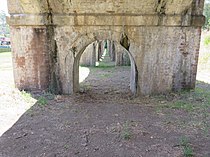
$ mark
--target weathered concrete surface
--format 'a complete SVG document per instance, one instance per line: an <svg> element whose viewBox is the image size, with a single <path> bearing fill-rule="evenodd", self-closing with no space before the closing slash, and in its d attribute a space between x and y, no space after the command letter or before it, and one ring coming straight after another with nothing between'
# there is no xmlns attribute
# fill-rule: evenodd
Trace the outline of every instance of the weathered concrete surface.
<svg viewBox="0 0 210 157"><path fill-rule="evenodd" d="M115 44L115 52L116 58L115 56L116 61L116 63L115 61L116 66L126 66L130 65L130 58L126 50L124 49L123 48L121 45Z"/></svg>
<svg viewBox="0 0 210 157"><path fill-rule="evenodd" d="M98 53L97 48L97 42L95 42L91 44L87 46L87 47L84 51L80 59L80 65L89 66L95 66L96 64L97 59L95 58L99 55L96 54Z"/></svg>
<svg viewBox="0 0 210 157"><path fill-rule="evenodd" d="M10 18L7 18L12 30L15 73L16 86L20 88L37 89L43 89L49 87L61 93L69 94L79 90L79 64L81 55L87 46L95 41L108 40L120 43L123 32L128 36L129 42L129 54L131 61L131 89L133 93L146 94L158 93L186 88L193 88L195 84L196 73L199 48L201 27L204 22L204 18L202 15L204 0L140 0L136 1L124 0L118 0L114 1L110 0L58 0L48 0L44 1L38 0L8 0ZM42 32L37 35L36 31L41 27Z"/></svg>
<svg viewBox="0 0 210 157"><path fill-rule="evenodd" d="M47 43L46 32L46 27L42 26L33 28L34 27L28 27L22 26L20 27L11 29L12 42L13 48L13 61L14 71L15 83L18 88L23 89L29 90L38 89L44 89L48 88L49 84L49 74L50 76L49 69L49 54L48 49L46 43Z"/></svg>

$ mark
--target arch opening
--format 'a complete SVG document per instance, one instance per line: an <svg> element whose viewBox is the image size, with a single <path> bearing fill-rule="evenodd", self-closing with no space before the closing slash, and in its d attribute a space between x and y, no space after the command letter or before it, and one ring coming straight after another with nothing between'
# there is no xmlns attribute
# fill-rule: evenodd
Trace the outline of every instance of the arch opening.
<svg viewBox="0 0 210 157"><path fill-rule="evenodd" d="M105 90L102 92L104 93L112 92L117 93L130 93L133 95L137 95L137 84L138 78L137 69L134 58L130 52L118 42L113 40L105 39L107 40L97 40L85 46L78 54L75 58L74 62L73 81L73 88L74 92L83 92L95 87L97 93L101 91L97 89Z"/></svg>

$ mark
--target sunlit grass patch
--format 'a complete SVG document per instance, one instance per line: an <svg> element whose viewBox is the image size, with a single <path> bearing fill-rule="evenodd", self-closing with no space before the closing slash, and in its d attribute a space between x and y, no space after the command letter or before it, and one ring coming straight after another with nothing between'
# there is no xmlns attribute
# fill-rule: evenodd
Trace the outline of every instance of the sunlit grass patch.
<svg viewBox="0 0 210 157"><path fill-rule="evenodd" d="M11 50L11 48L0 48L0 53L6 52L10 52Z"/></svg>
<svg viewBox="0 0 210 157"><path fill-rule="evenodd" d="M23 99L27 102L29 102L33 99L31 94L23 90L22 92L21 90L21 95Z"/></svg>

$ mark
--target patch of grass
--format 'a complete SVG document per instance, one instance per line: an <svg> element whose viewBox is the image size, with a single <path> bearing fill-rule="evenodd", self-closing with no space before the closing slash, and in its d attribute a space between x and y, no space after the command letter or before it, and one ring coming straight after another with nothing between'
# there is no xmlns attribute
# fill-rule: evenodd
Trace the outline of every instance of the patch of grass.
<svg viewBox="0 0 210 157"><path fill-rule="evenodd" d="M5 52L10 52L11 50L11 48L0 48L0 53Z"/></svg>
<svg viewBox="0 0 210 157"><path fill-rule="evenodd" d="M100 78L108 78L112 75L110 74L102 74L101 73Z"/></svg>
<svg viewBox="0 0 210 157"><path fill-rule="evenodd" d="M194 156L193 153L193 151L191 147L186 146L185 148L184 146L184 156L186 157L190 157Z"/></svg>
<svg viewBox="0 0 210 157"><path fill-rule="evenodd" d="M100 65L95 67L95 68L99 68L103 70L104 69L110 69L115 68L115 65L110 65L102 64Z"/></svg>
<svg viewBox="0 0 210 157"><path fill-rule="evenodd" d="M123 126L121 134L121 137L125 140L130 140L132 136L131 131L129 125L129 124L127 121Z"/></svg>
<svg viewBox="0 0 210 157"><path fill-rule="evenodd" d="M190 119L185 122L187 123L178 123L181 125L174 125L177 127L183 127L187 128L191 127L195 129L199 129L202 130L204 136L209 136L210 127L209 126L210 115L209 111L210 107L210 89L208 84L205 84L201 82L200 81L195 89L196 90L191 90L187 92L185 91L177 92L175 97L168 101L166 97L165 99L162 97L158 97L156 101L163 100L161 101L167 102L163 104L159 101L159 105L157 106L156 111L159 114L165 115L173 113L173 109L176 110L181 110L186 111L187 116L191 117ZM186 153L191 151L190 148L186 147L185 149ZM182 122L183 120L184 119L178 118L178 121Z"/></svg>
<svg viewBox="0 0 210 157"><path fill-rule="evenodd" d="M170 94L161 96L155 97L156 101L159 101L159 103L164 102L164 103L157 106L158 110L159 111L164 108L175 109L184 110L188 112L194 112L202 111L202 113L210 107L210 90L198 87L194 89L196 90L190 90L186 91L186 90L179 92L177 92L175 97L171 96ZM167 100L168 96L170 99L170 101Z"/></svg>
<svg viewBox="0 0 210 157"><path fill-rule="evenodd" d="M184 111L190 112L196 109L196 105L195 107L192 103L182 100L177 100L171 103L163 104L162 106L162 104L158 106L157 107L156 111L159 112L164 108L174 109L181 110L186 110Z"/></svg>
<svg viewBox="0 0 210 157"><path fill-rule="evenodd" d="M189 112L193 110L194 108L193 104L192 104L189 102L187 102L183 100L179 100L177 101L176 101L169 106L170 108L175 109L181 109L185 110Z"/></svg>
<svg viewBox="0 0 210 157"><path fill-rule="evenodd" d="M96 67L101 68L111 68L115 67L115 62L112 62L109 57L102 60L103 61L97 62L100 64Z"/></svg>
<svg viewBox="0 0 210 157"><path fill-rule="evenodd" d="M45 97L41 96L40 98L39 96L38 102L37 100L38 105L42 106L46 106L48 103L47 99Z"/></svg>
<svg viewBox="0 0 210 157"><path fill-rule="evenodd" d="M200 108L206 109L210 107L210 91L208 90L206 90L202 88L196 88L194 93L193 94L194 98L196 101L201 103Z"/></svg>
<svg viewBox="0 0 210 157"><path fill-rule="evenodd" d="M183 151L184 157L193 157L194 155L194 153L192 147L190 145L189 141L187 137L181 137L180 141L180 145L183 147Z"/></svg>
<svg viewBox="0 0 210 157"><path fill-rule="evenodd" d="M24 91L21 91L21 95L26 102L30 102L30 101L32 98L31 94L26 92L27 91L22 90Z"/></svg>
<svg viewBox="0 0 210 157"><path fill-rule="evenodd" d="M210 36L206 36L204 39L204 45L206 46L210 45Z"/></svg>
<svg viewBox="0 0 210 157"><path fill-rule="evenodd" d="M195 130L200 129L202 132L204 136L209 136L210 127L209 123L210 115L209 111L210 109L210 93L209 86L200 82L198 82L198 87L195 88L195 90L191 90L187 92L186 91L178 92L174 94L173 94L164 95L164 97L159 97L154 100L155 102L159 101L159 105L156 106L156 112L159 114L166 116L170 114L173 114L174 110L181 110L186 111L185 115L191 117L190 119L186 119L186 121L182 121L185 120L178 117L176 118L180 119L177 121L181 123L174 123L174 125L178 128L183 128L181 129L190 128L194 128ZM190 154L191 150L190 148L186 147L185 150L186 154ZM165 103L160 103L163 102Z"/></svg>

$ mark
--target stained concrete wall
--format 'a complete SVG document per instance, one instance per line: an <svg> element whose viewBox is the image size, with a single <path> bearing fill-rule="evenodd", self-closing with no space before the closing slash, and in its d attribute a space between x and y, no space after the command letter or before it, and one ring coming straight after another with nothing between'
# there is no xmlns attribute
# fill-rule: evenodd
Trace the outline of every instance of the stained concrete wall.
<svg viewBox="0 0 210 157"><path fill-rule="evenodd" d="M138 83L140 92L147 94L167 91L169 90L176 89L189 88L194 87L195 81L197 63L199 47L200 33L200 29L191 27L182 28L164 27L142 27L138 29L135 27L135 33L139 38L138 42L136 41L131 41L130 52L134 59L135 63L137 67L138 75ZM74 55L77 56L83 48L82 44L83 45L87 45L94 40L94 30L93 34L89 34L89 36L85 36L76 41L74 46L78 48L77 52L79 53ZM62 46L58 47L58 51L63 52L67 52L61 54L61 59L59 63L61 64L69 51L70 47L68 47L64 50L62 45L67 45L66 40L64 40L60 43L58 39L57 44ZM68 30L61 27L56 31L66 33L71 32L71 30L67 31ZM64 76L66 71L62 70L69 66L67 66L63 63L63 68L62 66L61 70ZM101 38L110 38L105 31L103 36ZM119 33L117 38L117 32L115 40L119 39L120 33ZM128 32L132 32L134 30L129 28ZM68 62L74 62L72 60ZM57 37L59 40L60 36ZM102 35L102 32L99 33Z"/></svg>
<svg viewBox="0 0 210 157"><path fill-rule="evenodd" d="M202 15L204 0L140 0L136 1L124 0L109 1L105 0L58 0L48 0L44 1L36 0L8 0L10 18L7 19L11 27L13 42L14 61L16 86L20 88L26 88L30 89L34 88L39 89L56 86L55 90L59 90L62 93L69 94L78 90L79 83L78 74L79 61L82 53L88 45L95 41L106 40L111 40L120 44L121 35L124 33L128 36L130 44L129 52L132 70L131 75L131 89L133 93L146 94L157 93L186 88L193 88L195 84L196 73L199 49L201 27L204 22L204 18ZM35 32L41 27L43 31L39 36Z"/></svg>
<svg viewBox="0 0 210 157"><path fill-rule="evenodd" d="M130 0L115 0L117 1L109 0L54 0L45 0L47 1L39 0L8 0L9 12L12 13L23 13L21 14L29 13L31 14L44 13L48 12L49 6L53 13L66 14L78 12L76 13L127 13L150 14L156 14L156 12L165 12L165 14L181 14L187 10L193 10L198 14L202 14L202 8L192 8L192 3L195 3L195 5L203 5L203 0L146 0L148 1L140 0L136 0L131 2Z"/></svg>
<svg viewBox="0 0 210 157"><path fill-rule="evenodd" d="M15 83L18 88L21 89L29 90L44 89L48 88L49 84L49 77L50 73L49 68L49 56L48 49L46 43L47 43L46 32L46 27L42 27L42 26L34 28L32 27L19 26L21 27L12 28L11 31L12 41L13 60Z"/></svg>
<svg viewBox="0 0 210 157"><path fill-rule="evenodd" d="M80 65L89 66L95 66L96 64L97 59L96 57L98 56L97 52L98 54L97 47L97 42L95 42L91 44L87 46L87 47L84 51L81 57L80 61Z"/></svg>
<svg viewBox="0 0 210 157"><path fill-rule="evenodd" d="M116 59L115 65L118 66L129 66L131 64L130 61L129 55L125 49L122 49L124 48L120 45L116 44L115 47L115 61Z"/></svg>

